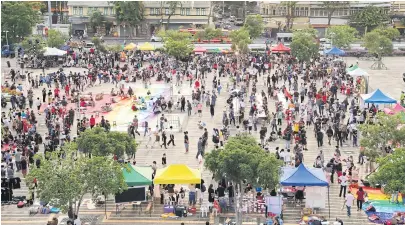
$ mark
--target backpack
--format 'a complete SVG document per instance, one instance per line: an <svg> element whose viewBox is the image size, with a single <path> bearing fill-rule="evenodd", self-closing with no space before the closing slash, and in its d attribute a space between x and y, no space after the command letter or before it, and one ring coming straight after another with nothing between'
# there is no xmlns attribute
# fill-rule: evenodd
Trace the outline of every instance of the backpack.
<svg viewBox="0 0 405 225"><path fill-rule="evenodd" d="M206 190L206 188L204 184L202 184L201 187L201 192L205 192Z"/></svg>

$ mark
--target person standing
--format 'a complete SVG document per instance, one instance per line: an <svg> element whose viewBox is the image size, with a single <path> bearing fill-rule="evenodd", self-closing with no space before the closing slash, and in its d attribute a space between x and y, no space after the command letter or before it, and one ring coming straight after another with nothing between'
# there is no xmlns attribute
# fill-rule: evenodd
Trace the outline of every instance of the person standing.
<svg viewBox="0 0 405 225"><path fill-rule="evenodd" d="M46 101L46 97L47 93L45 88L44 87L42 91L43 103L47 102Z"/></svg>
<svg viewBox="0 0 405 225"><path fill-rule="evenodd" d="M186 153L188 153L189 149L189 141L188 132L186 132L188 131L184 132L184 142Z"/></svg>
<svg viewBox="0 0 405 225"><path fill-rule="evenodd" d="M167 139L166 132L164 131L162 131L162 140L161 149L164 145L165 147L166 150L167 148Z"/></svg>
<svg viewBox="0 0 405 225"><path fill-rule="evenodd" d="M160 145L160 138L159 133L158 129L159 130L157 125L156 124L156 128L154 132L153 131L155 138L155 140L152 144L151 148L153 148L155 143L159 143L157 144Z"/></svg>
<svg viewBox="0 0 405 225"><path fill-rule="evenodd" d="M345 198L346 196L347 185L348 177L347 179L346 174L347 173L343 172L342 177L341 175L338 179L340 180L340 190L339 197L341 197L342 195L342 191L343 193L343 197Z"/></svg>
<svg viewBox="0 0 405 225"><path fill-rule="evenodd" d="M95 119L93 115L91 115L90 121L90 125L91 129L95 126L96 122L95 123Z"/></svg>
<svg viewBox="0 0 405 225"><path fill-rule="evenodd" d="M21 169L21 153L19 149L17 149L17 150L14 156L15 156L16 170L16 172L19 172Z"/></svg>
<svg viewBox="0 0 405 225"><path fill-rule="evenodd" d="M359 211L363 208L362 207L364 201L365 193L362 187L360 187L356 194L357 194L357 211Z"/></svg>
<svg viewBox="0 0 405 225"><path fill-rule="evenodd" d="M152 137L151 128L149 128L149 132L147 132L145 130L145 135L147 133L148 135L147 139L148 137L148 141L146 145L146 147L147 149L149 145L152 141Z"/></svg>
<svg viewBox="0 0 405 225"><path fill-rule="evenodd" d="M345 204L347 210L347 214L350 218L351 214L351 207L353 206L355 198L351 193L349 190L346 196L344 202L344 206Z"/></svg>
<svg viewBox="0 0 405 225"><path fill-rule="evenodd" d="M171 143L174 147L175 146L174 141L174 135L172 130L172 126L170 126L170 131L168 132L169 134L169 143L168 141L167 145L168 147Z"/></svg>

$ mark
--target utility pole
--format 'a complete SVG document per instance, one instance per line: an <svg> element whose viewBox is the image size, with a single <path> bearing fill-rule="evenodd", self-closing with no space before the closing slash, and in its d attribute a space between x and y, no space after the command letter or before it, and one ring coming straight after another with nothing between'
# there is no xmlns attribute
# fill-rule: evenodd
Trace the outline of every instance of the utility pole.
<svg viewBox="0 0 405 225"><path fill-rule="evenodd" d="M52 11L51 13L52 9L51 6L51 1L48 1L48 9L49 23L49 29L52 29Z"/></svg>

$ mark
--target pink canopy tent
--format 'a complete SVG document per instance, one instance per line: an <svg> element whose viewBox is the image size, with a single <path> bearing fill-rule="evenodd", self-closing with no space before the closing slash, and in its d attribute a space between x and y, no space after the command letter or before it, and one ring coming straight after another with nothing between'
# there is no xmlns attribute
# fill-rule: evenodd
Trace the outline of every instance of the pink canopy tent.
<svg viewBox="0 0 405 225"><path fill-rule="evenodd" d="M384 112L387 114L392 115L402 112L405 112L405 108L398 103L391 109L392 108L384 108Z"/></svg>
<svg viewBox="0 0 405 225"><path fill-rule="evenodd" d="M392 110L396 113L403 112L405 112L405 108L402 106L400 105L402 104L397 103L393 108Z"/></svg>
<svg viewBox="0 0 405 225"><path fill-rule="evenodd" d="M202 53L207 52L207 49L203 47L196 47L193 51L197 53Z"/></svg>

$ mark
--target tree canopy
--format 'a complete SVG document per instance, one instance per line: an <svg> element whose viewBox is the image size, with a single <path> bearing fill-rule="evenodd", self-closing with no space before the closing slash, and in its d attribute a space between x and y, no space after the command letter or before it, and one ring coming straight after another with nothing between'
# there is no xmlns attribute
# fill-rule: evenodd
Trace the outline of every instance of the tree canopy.
<svg viewBox="0 0 405 225"><path fill-rule="evenodd" d="M212 39L221 37L223 34L221 29L215 29L211 27L207 27L202 31L197 32L196 37L203 40L212 40Z"/></svg>
<svg viewBox="0 0 405 225"><path fill-rule="evenodd" d="M313 29L302 29L304 30L294 31L293 33L293 37L292 42L290 45L292 55L296 57L298 60L305 61L309 61L318 54L319 50L319 45L315 40L317 31Z"/></svg>
<svg viewBox="0 0 405 225"><path fill-rule="evenodd" d="M85 194L91 194L94 200L101 195L109 196L108 195L120 193L127 188L122 171L122 166L110 157L98 156L90 158L80 155L76 156L77 146L74 142L64 146L62 152L51 152L48 160L43 160L38 154L37 158L42 160L40 168L32 167L27 177L27 182L32 183L35 177L38 183L37 194L41 201L48 202L54 206L60 208L62 212L66 212L70 211L70 215L72 215L73 206L76 206L75 214L78 215L81 202ZM74 203L78 202L77 207Z"/></svg>
<svg viewBox="0 0 405 225"><path fill-rule="evenodd" d="M137 148L137 144L134 139L129 136L128 134L116 131L106 132L102 127L96 127L92 129L86 129L86 131L80 134L80 135L77 139L78 146L78 150L86 154L90 154L93 156L109 156L113 154L117 155L118 158L124 156L124 153L129 156L135 153Z"/></svg>
<svg viewBox="0 0 405 225"><path fill-rule="evenodd" d="M230 33L230 37L232 41L232 45L231 47L234 52L238 52L240 54L247 54L249 51L248 45L252 43L252 41L250 38L249 32L244 26L243 28L236 30L235 30Z"/></svg>
<svg viewBox="0 0 405 225"><path fill-rule="evenodd" d="M369 179L371 184L374 186L378 184L384 186L384 192L389 193L394 193L398 191L405 194L405 182L404 184L405 176L405 149L401 148L395 150L393 153L388 155L384 157L379 158L377 161L379 165L378 170L370 175Z"/></svg>
<svg viewBox="0 0 405 225"><path fill-rule="evenodd" d="M380 58L384 55L392 53L393 49L393 45L392 40L383 34L378 31L373 31L366 34L363 39L364 40L363 45L367 49L369 53L373 53L378 55L379 59Z"/></svg>
<svg viewBox="0 0 405 225"><path fill-rule="evenodd" d="M281 2L281 5L285 7L286 13L285 15L286 19L286 29L287 31L291 30L293 26L293 22L295 17L295 10L297 3L297 1L285 1Z"/></svg>
<svg viewBox="0 0 405 225"><path fill-rule="evenodd" d="M62 34L59 30L50 29L48 32L48 34L47 43L48 47L53 47L60 48L65 42L67 38L66 36Z"/></svg>
<svg viewBox="0 0 405 225"><path fill-rule="evenodd" d="M142 2L140 1L113 1L114 6L116 14L117 21L122 24L128 25L129 26L134 27L140 24L140 23L144 18L144 6Z"/></svg>
<svg viewBox="0 0 405 225"><path fill-rule="evenodd" d="M329 26L332 18L333 13L337 10L344 8L345 8L348 6L348 2L346 1L322 1L322 7L327 13L328 20L328 24Z"/></svg>
<svg viewBox="0 0 405 225"><path fill-rule="evenodd" d="M89 23L92 28L95 31L93 32L97 32L97 27L102 25L104 23L105 19L103 15L100 11L97 10L92 12L90 17L89 19Z"/></svg>
<svg viewBox="0 0 405 225"><path fill-rule="evenodd" d="M168 6L169 10L169 14L167 18L167 22L166 26L168 30L170 26L170 20L173 15L174 15L177 8L182 8L182 1L169 1L167 2L166 2Z"/></svg>
<svg viewBox="0 0 405 225"><path fill-rule="evenodd" d="M391 40L392 40L400 36L400 31L399 33L398 29L390 27L381 26L373 30L373 32L376 32L381 35L386 37Z"/></svg>
<svg viewBox="0 0 405 225"><path fill-rule="evenodd" d="M246 19L244 26L249 33L251 39L255 39L261 36L262 33L264 29L264 25L262 16L260 15L249 15Z"/></svg>
<svg viewBox="0 0 405 225"><path fill-rule="evenodd" d="M362 9L364 10L359 11L351 16L350 21L351 23L360 27L364 27L364 34L365 32L365 35L370 27L371 29L384 24L385 23L389 21L389 16L383 12L383 9L375 6L368 6L364 8Z"/></svg>
<svg viewBox="0 0 405 225"><path fill-rule="evenodd" d="M8 31L8 38L10 43L18 42L32 33L32 28L39 22L40 18L40 12L34 9L36 8L40 8L40 3L36 2L17 1L13 2L1 2L1 31Z"/></svg>
<svg viewBox="0 0 405 225"><path fill-rule="evenodd" d="M352 43L357 39L356 36L358 35L358 31L354 28L347 25L342 25L344 26L333 26L328 28L326 37L331 40L334 46L338 47L339 48L349 48L351 43Z"/></svg>
<svg viewBox="0 0 405 225"><path fill-rule="evenodd" d="M400 114L394 115L388 115L381 112L376 115L376 123L372 124L365 123L359 126L362 136L360 141L360 145L364 148L365 152L363 153L373 161L374 161L379 157L385 154L384 148L391 142L392 146L396 146L398 145L405 146L405 128L398 128L400 124L403 124L404 122Z"/></svg>
<svg viewBox="0 0 405 225"><path fill-rule="evenodd" d="M42 56L45 51L45 48L47 45L44 38L40 35L33 35L29 37L26 37L21 43L21 45L24 50L24 54Z"/></svg>
<svg viewBox="0 0 405 225"><path fill-rule="evenodd" d="M260 147L252 136L242 135L241 136L231 137L225 145L223 150L219 149L212 150L211 152L206 154L205 159L205 167L212 172L216 179L220 179L224 177L229 180L239 184L244 180L253 185L257 185L266 188L273 189L278 184L279 178L279 168L282 164L281 161L277 160L274 154L268 154Z"/></svg>
<svg viewBox="0 0 405 225"><path fill-rule="evenodd" d="M164 43L164 47L167 53L177 59L182 59L189 56L190 54L193 50L193 46L191 42L191 34L186 32L180 32L173 30L168 30L166 31L162 31L158 33L158 36L161 37Z"/></svg>

